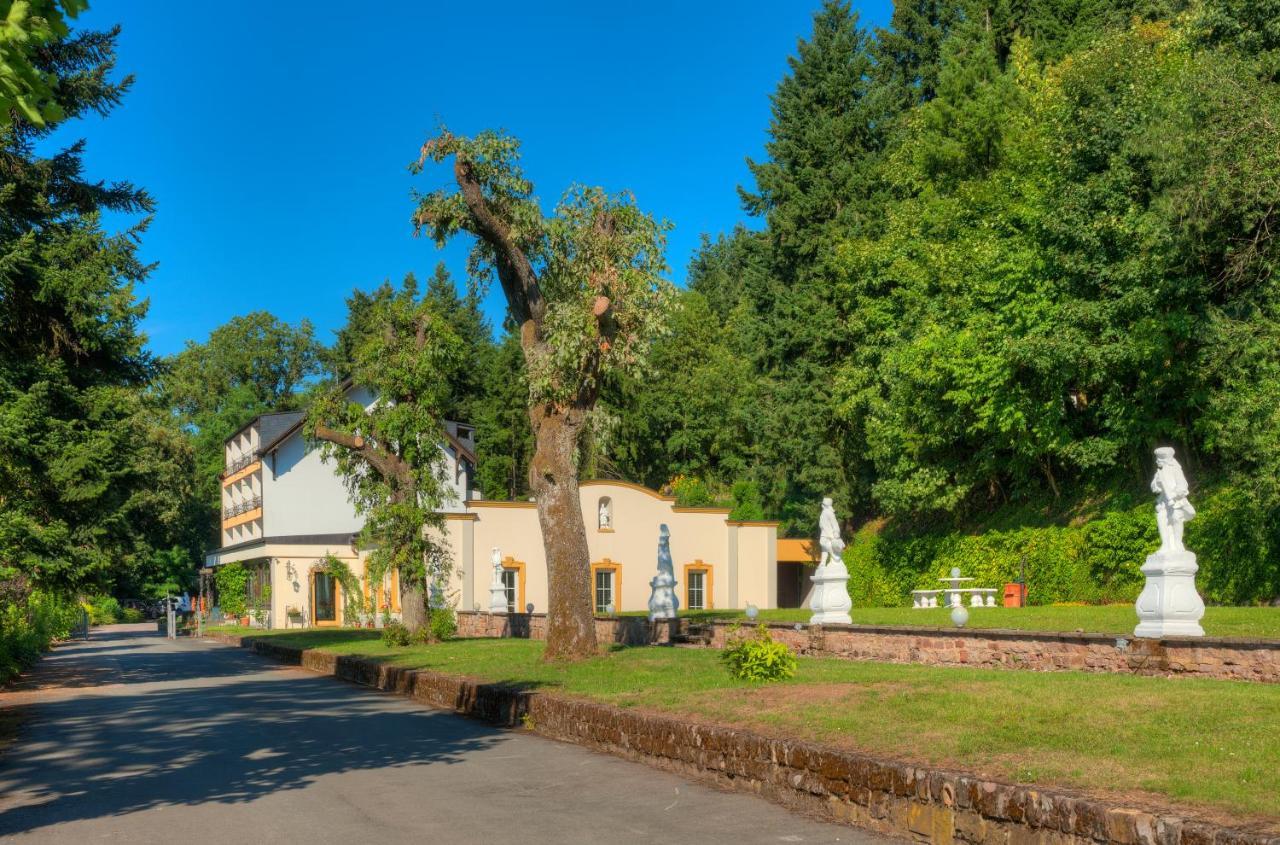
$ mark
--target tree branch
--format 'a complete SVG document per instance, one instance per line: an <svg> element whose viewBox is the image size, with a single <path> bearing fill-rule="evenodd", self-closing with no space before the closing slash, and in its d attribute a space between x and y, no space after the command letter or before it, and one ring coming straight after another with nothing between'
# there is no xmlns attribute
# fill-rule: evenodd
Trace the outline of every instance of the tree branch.
<svg viewBox="0 0 1280 845"><path fill-rule="evenodd" d="M476 223L479 235L495 250L499 278L510 305L513 318L520 324L532 319L540 329L545 310L536 274L530 261L513 239L509 226L494 213L469 163L459 155L455 157L454 174L462 195Z"/></svg>
<svg viewBox="0 0 1280 845"><path fill-rule="evenodd" d="M322 424L317 424L315 428L315 437L358 453L364 459L388 481L394 481L407 488L411 488L414 484L412 470L408 464L397 456L378 448L360 436L338 431Z"/></svg>

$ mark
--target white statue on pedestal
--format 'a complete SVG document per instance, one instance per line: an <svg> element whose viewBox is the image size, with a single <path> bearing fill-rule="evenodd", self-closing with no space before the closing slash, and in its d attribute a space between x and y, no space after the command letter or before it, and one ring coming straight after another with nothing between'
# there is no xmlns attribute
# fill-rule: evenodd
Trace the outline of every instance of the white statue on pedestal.
<svg viewBox="0 0 1280 845"><path fill-rule="evenodd" d="M658 550L658 573L651 581L651 596L648 603L650 621L672 619L676 618L679 605L679 599L675 592L676 580L674 574L673 561L670 549L670 533L667 525L663 524L660 527Z"/></svg>
<svg viewBox="0 0 1280 845"><path fill-rule="evenodd" d="M598 516L598 528L608 530L612 529L611 521L610 502L607 498L600 501Z"/></svg>
<svg viewBox="0 0 1280 845"><path fill-rule="evenodd" d="M821 556L820 561L811 579L814 584L810 605L812 611L811 624L851 623L850 609L852 605L847 588L849 574L841 556L845 546L840 534L839 523L834 512L832 498L823 498L819 523Z"/></svg>
<svg viewBox="0 0 1280 845"><path fill-rule="evenodd" d="M1150 489L1157 494L1156 519L1161 541L1160 548L1147 558L1141 570L1146 577L1145 587L1135 603L1139 621L1134 634L1139 637L1204 636L1199 621L1204 615L1204 605L1195 587L1195 575L1198 570L1195 554L1186 550L1182 542L1184 525L1197 514L1188 499L1189 486L1171 447L1162 447L1155 450L1157 468Z"/></svg>
<svg viewBox="0 0 1280 845"><path fill-rule="evenodd" d="M489 590L490 594L489 613L494 614L506 614L508 610L507 592L503 579L503 570L501 551L499 547L493 547L491 558L493 573Z"/></svg>

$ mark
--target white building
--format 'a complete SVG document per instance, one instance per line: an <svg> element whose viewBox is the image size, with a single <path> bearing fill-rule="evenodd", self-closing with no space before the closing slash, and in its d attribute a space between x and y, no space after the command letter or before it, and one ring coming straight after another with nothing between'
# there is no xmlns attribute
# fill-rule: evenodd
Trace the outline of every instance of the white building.
<svg viewBox="0 0 1280 845"><path fill-rule="evenodd" d="M334 463L322 460L320 448L309 448L302 433L302 413L260 415L226 441L221 547L206 556L206 567L241 561L251 568L251 601L266 612L263 622L273 627L374 623L399 613L399 587L394 573L373 586L365 578L366 553L354 544L364 521L355 511ZM680 507L673 498L623 481L583 481L579 490L590 555L592 593L597 612L646 610L650 579L655 575L659 525L668 525L681 608L690 609L740 608L751 603L763 608L777 607L780 594L786 606L797 606L805 588L808 551L792 549L798 541L777 541L777 522L731 520L728 508ZM444 542L454 561L446 592L461 610L488 608L494 549L499 551L508 610L547 610L548 590L543 540L533 502L485 501L471 493L475 469L474 430L465 424L446 422L441 443L446 476L455 495L445 508ZM360 620L347 619L341 585L320 566L329 555L343 561L362 582L365 610ZM368 408L374 400L369 393L354 387L348 395Z"/></svg>
<svg viewBox="0 0 1280 845"><path fill-rule="evenodd" d="M338 621L337 591L332 578L321 577L317 596L315 579L307 574L316 563L332 555L347 562L362 578L364 555L355 550L355 538L363 526L333 461L324 461L321 448L308 446L302 431L305 414L300 412L262 414L228 438L224 446L225 468L222 478L221 547L207 554L205 564L212 568L230 562L243 562L251 568L251 597L269 607L270 624L281 628L292 618L299 623L323 624ZM471 495L475 469L474 428L461 423L446 421L441 444L447 485L451 494L444 510L460 514ZM381 603L392 613L399 611L397 585L386 583L380 591ZM348 398L369 408L373 395L361 388L351 388Z"/></svg>

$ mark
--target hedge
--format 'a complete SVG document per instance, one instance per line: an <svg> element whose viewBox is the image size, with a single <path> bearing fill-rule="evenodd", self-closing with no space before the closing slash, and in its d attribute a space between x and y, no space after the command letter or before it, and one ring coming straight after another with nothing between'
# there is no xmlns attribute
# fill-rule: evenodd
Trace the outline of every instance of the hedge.
<svg viewBox="0 0 1280 845"><path fill-rule="evenodd" d="M853 537L844 555L850 573L849 592L857 607L908 605L912 589L936 589L943 586L938 579L956 566L978 586L999 587L1018 578L1024 558L1030 604L1049 604L1061 602L1105 603L1134 601L1143 584L1140 565L1160 545L1151 502L1121 503L1080 524L1032 524L977 531L907 530L882 521L868 523ZM1251 496L1236 488L1224 487L1199 493L1195 500L1199 514L1186 528L1186 547L1197 553L1200 570L1198 581L1204 599L1213 604L1250 604L1270 601L1280 594L1280 570L1275 561L1280 548L1280 521L1258 507Z"/></svg>

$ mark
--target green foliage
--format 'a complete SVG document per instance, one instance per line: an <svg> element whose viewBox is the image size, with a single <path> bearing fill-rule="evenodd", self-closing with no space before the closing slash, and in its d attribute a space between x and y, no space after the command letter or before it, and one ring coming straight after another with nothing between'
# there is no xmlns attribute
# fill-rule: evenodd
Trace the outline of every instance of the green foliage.
<svg viewBox="0 0 1280 845"><path fill-rule="evenodd" d="M88 8L87 0L11 0L0 5L3 22L0 26L0 129L6 129L16 114L38 128L66 117L64 106L57 94L60 73L49 67L47 55L49 48L70 35L67 18L73 19Z"/></svg>
<svg viewBox="0 0 1280 845"><path fill-rule="evenodd" d="M463 163L493 212L500 216L531 274L536 266L538 302L528 302L529 292L515 292L515 276L502 279L513 319L520 324L531 318L538 321L539 343L524 349L530 404L580 402L583 390L598 391L602 380L643 370L651 339L660 332L674 288L659 275L665 271L665 232L669 227L639 209L630 194L611 195L597 187L571 186L549 216L543 214L519 165L519 141L500 132L486 131L471 137L458 136L444 128L424 144L414 171L452 159ZM468 271L475 284L485 284L505 267L515 273L509 254L499 255L461 193L452 189L439 189L417 196L416 231L431 236L440 247L462 231L479 235L470 253Z"/></svg>
<svg viewBox="0 0 1280 845"><path fill-rule="evenodd" d="M180 429L147 387L156 370L138 326L147 309L135 291L150 271L137 252L148 221L129 218L152 211L151 196L127 182L88 180L83 173L84 142L58 146L72 129L68 121L87 113L106 115L121 99L131 80L112 81L116 31L68 33L61 16L74 17L82 2L3 3L6 22L0 26L0 170L4 173L0 202L0 400L0 579L23 578L34 587L67 596L137 584L148 577L153 553L176 545L199 548L190 506L191 449ZM28 58L48 90L31 92L23 65ZM103 229L104 214L111 216L113 233Z"/></svg>
<svg viewBox="0 0 1280 845"><path fill-rule="evenodd" d="M742 632L736 624L728 631L726 645L720 657L734 678L755 683L777 681L795 676L798 660L788 645L773 640L766 625L760 624L754 633Z"/></svg>
<svg viewBox="0 0 1280 845"><path fill-rule="evenodd" d="M123 608L121 614L120 621L124 623L134 624L144 622L145 617L142 611L133 607Z"/></svg>
<svg viewBox="0 0 1280 845"><path fill-rule="evenodd" d="M11 582L0 589L0 686L33 665L55 640L67 637L78 622L80 612L79 606L73 602L42 591L36 591L23 595L20 590L16 594L9 589Z"/></svg>
<svg viewBox="0 0 1280 845"><path fill-rule="evenodd" d="M1025 562L1029 604L1042 605L1065 602L1105 603L1134 601L1144 582L1139 567L1159 544L1152 507L1145 496L1117 496L1092 506L1083 517L1050 519L1030 508L1003 513L1001 522L967 533L950 526L873 521L854 534L844 556L850 574L849 591L856 607L889 607L909 605L911 590L940 588L940 578L957 566L977 584L999 588L1020 578ZM1200 568L1197 583L1205 599L1210 603L1245 604L1267 601L1280 592L1280 576L1268 561L1280 538L1264 516L1268 511L1257 500L1231 485L1201 487L1196 496L1198 515L1187 527L1186 543L1197 552Z"/></svg>
<svg viewBox="0 0 1280 845"><path fill-rule="evenodd" d="M453 607L449 605L438 607L432 607L430 614L429 630L432 641L439 642L453 638L457 631L457 620L456 613Z"/></svg>
<svg viewBox="0 0 1280 845"><path fill-rule="evenodd" d="M466 365L461 338L441 312L439 298L420 298L416 281L408 276L398 291L383 290L353 312L348 329L353 351L351 384L341 383L319 394L309 412L305 428L308 438L321 444L325 457L334 459L356 509L365 519L359 542L369 550L365 575L375 582L395 568L403 584L415 586L414 594L422 596L427 584L446 578L452 560L437 538L444 534L442 510L450 493L442 477L443 413L453 399L457 371Z"/></svg>
<svg viewBox="0 0 1280 845"><path fill-rule="evenodd" d="M91 598L87 605L92 625L100 625L115 624L123 619L123 609L114 597L103 595Z"/></svg>
<svg viewBox="0 0 1280 845"><path fill-rule="evenodd" d="M715 500L708 485L701 478L693 477L678 476L670 482L670 488L678 506L685 507L705 507L715 505Z"/></svg>
<svg viewBox="0 0 1280 845"><path fill-rule="evenodd" d="M229 619L237 620L247 615L248 609L248 592L250 572L244 565L238 562L222 564L214 571L219 605L225 617Z"/></svg>
<svg viewBox="0 0 1280 845"><path fill-rule="evenodd" d="M734 483L732 487L732 510L729 516L729 520L746 521L759 521L765 519L765 513L762 494L757 483L751 480L741 480Z"/></svg>
<svg viewBox="0 0 1280 845"><path fill-rule="evenodd" d="M408 647L413 641L413 636L407 627L401 621L391 621L383 626L381 633L381 640L387 647Z"/></svg>

